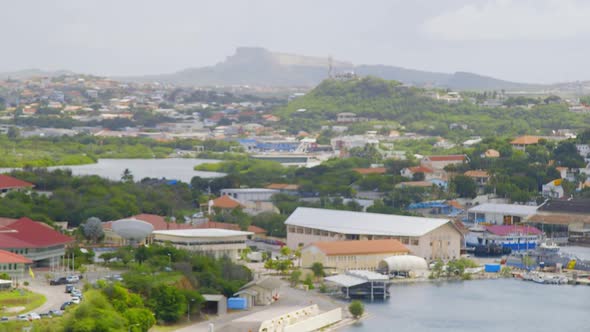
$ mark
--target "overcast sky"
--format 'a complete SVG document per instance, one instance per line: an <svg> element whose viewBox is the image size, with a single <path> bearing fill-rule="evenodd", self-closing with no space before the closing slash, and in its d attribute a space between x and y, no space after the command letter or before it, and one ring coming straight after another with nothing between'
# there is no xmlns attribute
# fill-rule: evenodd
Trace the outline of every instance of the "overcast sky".
<svg viewBox="0 0 590 332"><path fill-rule="evenodd" d="M590 1L575 0L265 0L27 0L0 1L0 72L29 68L60 69L103 75L136 75L172 72L185 68L212 65L221 61L239 46L259 46L276 51L335 58L359 64L385 64L417 69L446 72L469 71L515 81L530 82L552 82L590 79L590 42Z"/></svg>

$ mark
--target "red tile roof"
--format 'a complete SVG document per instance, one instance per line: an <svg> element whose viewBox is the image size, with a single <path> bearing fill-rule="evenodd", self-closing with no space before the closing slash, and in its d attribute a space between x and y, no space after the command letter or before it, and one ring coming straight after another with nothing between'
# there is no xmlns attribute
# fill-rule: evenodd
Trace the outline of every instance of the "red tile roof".
<svg viewBox="0 0 590 332"><path fill-rule="evenodd" d="M409 253L409 249L403 245L400 241L393 239L381 239L379 240L360 240L340 241L318 242L313 243L312 246L316 247L328 256L333 255L359 255L368 254L391 253Z"/></svg>
<svg viewBox="0 0 590 332"><path fill-rule="evenodd" d="M31 264L32 262L31 260L21 255L13 253L8 251L2 250L0 250L0 263L5 264L17 263L18 264L20 263L25 264Z"/></svg>
<svg viewBox="0 0 590 332"><path fill-rule="evenodd" d="M213 200L213 206L216 207L224 209L233 209L241 206L241 204L236 200L232 198L227 195L224 195L220 197Z"/></svg>
<svg viewBox="0 0 590 332"><path fill-rule="evenodd" d="M25 188L31 188L34 186L33 184L4 174L0 174L0 189L4 189Z"/></svg>
<svg viewBox="0 0 590 332"><path fill-rule="evenodd" d="M533 226L511 225L493 225L489 226L484 226L487 231L495 235L504 236L512 234L525 234L540 235L542 232L537 228Z"/></svg>
<svg viewBox="0 0 590 332"><path fill-rule="evenodd" d="M467 158L466 157L465 155L436 155L432 156L428 156L427 158L431 161L463 161Z"/></svg>
<svg viewBox="0 0 590 332"><path fill-rule="evenodd" d="M423 166L412 166L414 167L409 167L408 170L413 173L433 173L433 170L430 168Z"/></svg>
<svg viewBox="0 0 590 332"><path fill-rule="evenodd" d="M299 190L299 185L295 184L277 183L273 183L268 185L264 188L268 189L285 190L291 190L295 191Z"/></svg>
<svg viewBox="0 0 590 332"><path fill-rule="evenodd" d="M358 173L365 175L366 174L385 174L386 172L386 168L382 167L377 167L375 168L353 168L355 169L352 169Z"/></svg>
<svg viewBox="0 0 590 332"><path fill-rule="evenodd" d="M28 218L24 217L9 223L0 228L0 247L5 248L40 248L66 244L74 240L70 237L62 234L56 231L46 224L34 221Z"/></svg>
<svg viewBox="0 0 590 332"><path fill-rule="evenodd" d="M489 175L487 171L479 170L469 170L464 173L465 176L476 178L489 178Z"/></svg>

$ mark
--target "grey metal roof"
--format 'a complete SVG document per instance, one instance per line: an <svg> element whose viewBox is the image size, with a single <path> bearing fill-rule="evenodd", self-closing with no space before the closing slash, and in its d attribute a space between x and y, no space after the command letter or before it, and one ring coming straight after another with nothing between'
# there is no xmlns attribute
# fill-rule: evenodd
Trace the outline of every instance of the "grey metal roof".
<svg viewBox="0 0 590 332"><path fill-rule="evenodd" d="M539 206L522 205L512 204L503 204L487 203L483 203L485 204L478 205L469 209L468 212L487 213L498 213L510 215L521 216L527 216L535 214Z"/></svg>
<svg viewBox="0 0 590 332"><path fill-rule="evenodd" d="M361 278L343 274L338 274L340 275L329 276L331 277L325 277L324 280L335 283L344 287L351 287L362 284L367 282L367 281Z"/></svg>
<svg viewBox="0 0 590 332"><path fill-rule="evenodd" d="M298 207L289 217L285 222L286 225L298 226L345 234L381 235L388 236L421 236L430 232L450 222L450 219L429 218L359 212Z"/></svg>

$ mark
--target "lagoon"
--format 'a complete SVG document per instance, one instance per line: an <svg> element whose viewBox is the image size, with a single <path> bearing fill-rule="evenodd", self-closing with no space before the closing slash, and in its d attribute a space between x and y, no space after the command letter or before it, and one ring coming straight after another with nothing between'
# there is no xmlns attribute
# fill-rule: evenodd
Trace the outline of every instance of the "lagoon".
<svg viewBox="0 0 590 332"><path fill-rule="evenodd" d="M407 332L473 332L511 331L526 332L569 332L590 331L590 286L545 285L513 279L500 279L498 280L483 280L459 282L400 284L390 286L391 299L386 302L366 304L366 310L370 316L358 323L341 330L348 332L373 332L384 331Z"/></svg>
<svg viewBox="0 0 590 332"><path fill-rule="evenodd" d="M68 166L59 166L47 167L51 170L56 169L70 169L74 175L95 175L112 180L120 180L125 169L129 169L137 182L146 177L159 179L164 178L170 180L178 180L189 184L193 176L199 176L205 178L212 178L224 176L224 173L195 171L194 166L205 163L211 163L218 162L218 160L213 160L189 158L169 158L167 159L99 159L96 164Z"/></svg>

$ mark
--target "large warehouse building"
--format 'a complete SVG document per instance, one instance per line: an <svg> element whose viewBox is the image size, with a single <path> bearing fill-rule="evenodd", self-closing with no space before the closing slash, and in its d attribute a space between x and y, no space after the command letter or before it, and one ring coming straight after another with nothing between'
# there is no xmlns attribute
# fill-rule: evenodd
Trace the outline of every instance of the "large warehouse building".
<svg viewBox="0 0 590 332"><path fill-rule="evenodd" d="M332 241L355 240L397 239L409 249L411 254L422 257L428 260L437 259L450 259L459 257L463 235L449 219L428 218L334 210L298 207L285 222L287 229L287 245L291 248L310 245L315 242Z"/></svg>

